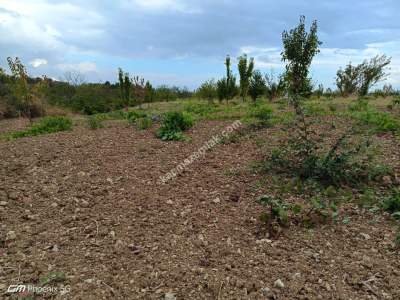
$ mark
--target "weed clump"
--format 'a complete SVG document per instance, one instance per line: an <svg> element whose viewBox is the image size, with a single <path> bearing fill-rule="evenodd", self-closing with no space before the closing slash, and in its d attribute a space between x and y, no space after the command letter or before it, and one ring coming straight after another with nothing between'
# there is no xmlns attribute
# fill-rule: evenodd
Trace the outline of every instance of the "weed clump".
<svg viewBox="0 0 400 300"><path fill-rule="evenodd" d="M191 114L186 112L169 112L164 115L162 125L157 132L157 137L165 141L178 140L184 140L185 138L182 131L186 131L194 125L194 120Z"/></svg>
<svg viewBox="0 0 400 300"><path fill-rule="evenodd" d="M39 135L71 130L72 126L72 121L70 118L62 116L50 116L41 119L41 120L34 124L26 130L12 133L10 136L12 139Z"/></svg>
<svg viewBox="0 0 400 300"><path fill-rule="evenodd" d="M153 125L153 122L151 118L146 116L147 117L142 117L137 119L136 121L136 125L139 130L145 130L149 128Z"/></svg>
<svg viewBox="0 0 400 300"><path fill-rule="evenodd" d="M87 124L90 129L95 130L101 128L103 128L102 119L100 118L96 115L92 115L87 118Z"/></svg>

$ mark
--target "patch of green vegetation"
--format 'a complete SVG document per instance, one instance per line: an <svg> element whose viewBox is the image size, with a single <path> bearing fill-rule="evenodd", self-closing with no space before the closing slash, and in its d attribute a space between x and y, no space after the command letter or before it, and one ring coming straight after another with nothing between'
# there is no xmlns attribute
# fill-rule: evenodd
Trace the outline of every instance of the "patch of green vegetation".
<svg viewBox="0 0 400 300"><path fill-rule="evenodd" d="M268 127L272 125L273 114L273 110L272 109L269 105L265 104L257 104L256 106L250 107L248 116L249 118L250 125L253 127L259 128L263 128Z"/></svg>
<svg viewBox="0 0 400 300"><path fill-rule="evenodd" d="M388 196L390 197L385 198L383 202L382 203L382 208L386 211L392 214L396 213L400 213L400 189L394 189L392 195Z"/></svg>
<svg viewBox="0 0 400 300"><path fill-rule="evenodd" d="M39 280L41 285L46 285L51 283L64 282L66 279L65 273L61 272L50 272Z"/></svg>
<svg viewBox="0 0 400 300"><path fill-rule="evenodd" d="M145 130L149 128L153 125L153 122L151 118L149 117L141 117L136 120L136 125L139 130Z"/></svg>
<svg viewBox="0 0 400 300"><path fill-rule="evenodd" d="M382 112L372 108L367 101L363 99L349 105L350 116L356 120L361 124L370 126L374 132L397 132L400 128L400 121L387 112Z"/></svg>
<svg viewBox="0 0 400 300"><path fill-rule="evenodd" d="M147 113L145 111L139 110L131 110L127 112L125 112L125 119L128 120L129 123L134 124L135 124L137 119L143 118L147 117Z"/></svg>
<svg viewBox="0 0 400 300"><path fill-rule="evenodd" d="M95 130L104 127L102 121L103 120L96 115L92 115L87 118L87 124L90 129Z"/></svg>
<svg viewBox="0 0 400 300"><path fill-rule="evenodd" d="M187 103L184 106L184 110L192 114L197 115L201 117L207 117L211 114L219 111L219 107L218 105L214 103L204 102L196 102L192 101Z"/></svg>
<svg viewBox="0 0 400 300"><path fill-rule="evenodd" d="M14 132L6 136L10 139L13 139L25 137L34 136L53 133L63 131L67 131L71 130L72 126L72 121L70 118L62 116L50 116L41 119L37 122L32 125L27 129L23 131Z"/></svg>
<svg viewBox="0 0 400 300"><path fill-rule="evenodd" d="M176 140L185 140L185 135L184 137L183 132L190 128L194 125L194 118L190 113L186 112L169 112L164 115L162 125L157 132L157 137L165 141Z"/></svg>
<svg viewBox="0 0 400 300"><path fill-rule="evenodd" d="M324 116L328 114L328 112L325 108L324 106L317 102L306 102L304 105L304 114L307 116Z"/></svg>

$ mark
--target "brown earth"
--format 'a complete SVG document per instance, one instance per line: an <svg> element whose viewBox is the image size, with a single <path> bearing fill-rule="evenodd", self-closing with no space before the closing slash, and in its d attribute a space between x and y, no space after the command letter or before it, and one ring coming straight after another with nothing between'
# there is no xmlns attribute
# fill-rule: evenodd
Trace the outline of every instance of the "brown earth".
<svg viewBox="0 0 400 300"><path fill-rule="evenodd" d="M140 131L116 121L105 128L93 131L78 126L73 131L0 143L0 254L0 298L13 298L6 291L10 284L38 284L39 280L52 272L62 272L67 278L48 284L60 288L68 286L71 292L37 297L62 299L400 299L400 267L399 252L392 247L396 229L389 217L359 209L356 205L346 205L341 212L349 217L350 223L326 224L310 229L295 225L285 229L276 241L260 235L260 223L257 219L263 209L254 199L270 188L260 184L261 176L254 173L249 166L263 155L253 139L244 139L237 143L216 146L181 175L166 184L159 183L159 177L175 167L205 143L213 134L217 134L231 122L205 121L198 124L187 134L192 138L192 142L162 142L154 137L154 130ZM388 159L395 162L400 160L398 141L388 135L377 138L392 154ZM268 129L258 133L258 139L267 141L265 147L271 147L279 141L278 129ZM278 278L284 286L279 287Z"/></svg>

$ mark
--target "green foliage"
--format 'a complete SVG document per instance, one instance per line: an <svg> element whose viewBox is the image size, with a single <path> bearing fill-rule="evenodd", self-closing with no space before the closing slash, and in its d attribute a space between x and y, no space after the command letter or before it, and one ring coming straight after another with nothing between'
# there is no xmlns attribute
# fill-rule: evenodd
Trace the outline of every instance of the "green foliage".
<svg viewBox="0 0 400 300"><path fill-rule="evenodd" d="M157 137L163 140L184 140L183 130L184 131L190 128L194 125L194 120L191 114L184 112L167 112L164 116L162 125L157 132Z"/></svg>
<svg viewBox="0 0 400 300"><path fill-rule="evenodd" d="M98 117L98 115L92 115L88 117L87 120L88 127L93 130L100 129L98 128L103 128L103 126L101 118Z"/></svg>
<svg viewBox="0 0 400 300"><path fill-rule="evenodd" d="M262 75L260 71L256 70L257 71L254 71L250 80L248 91L249 94L254 103L255 102L258 98L266 93L266 82Z"/></svg>
<svg viewBox="0 0 400 300"><path fill-rule="evenodd" d="M280 199L266 195L261 195L256 201L263 206L268 208L268 210L260 215L260 220L268 226L270 231L272 229L271 225L275 222L282 226L289 226L288 210L288 206Z"/></svg>
<svg viewBox="0 0 400 300"><path fill-rule="evenodd" d="M290 139L288 144L282 150L280 149L273 151L270 158L265 165L268 170L272 169L280 173L290 173L303 179L313 179L327 186L331 185L338 187L344 185L357 186L361 183L378 179L389 172L389 170L373 162L372 153L367 155L371 145L369 140L359 143L349 143L348 139L353 135L353 131L349 130L336 140L337 141L327 149L324 149L322 145L316 142L311 142L300 138Z"/></svg>
<svg viewBox="0 0 400 300"><path fill-rule="evenodd" d="M377 55L369 61L366 60L362 63L356 66L354 66L349 63L344 70L338 69L336 83L339 90L343 96L348 96L357 93L361 96L367 95L371 87L383 80L388 76L385 72L385 68L390 64L392 58L389 58L385 55Z"/></svg>
<svg viewBox="0 0 400 300"><path fill-rule="evenodd" d="M254 118L255 120L254 125L257 127L268 127L272 125L273 112L272 108L268 105L257 105L253 107L252 107L250 111L250 117Z"/></svg>
<svg viewBox="0 0 400 300"><path fill-rule="evenodd" d="M204 117L208 116L210 114L218 111L218 106L212 103L196 102L189 102L184 106L184 110L188 112L199 116Z"/></svg>
<svg viewBox="0 0 400 300"><path fill-rule="evenodd" d="M351 116L358 121L361 125L367 125L372 128L373 131L378 132L397 132L400 128L400 121L389 113L379 111L371 107L366 100L359 100L355 103L349 105L349 111L351 112Z"/></svg>
<svg viewBox="0 0 400 300"><path fill-rule="evenodd" d="M124 107L128 107L131 103L131 93L132 81L129 75L129 73L125 72L120 68L118 70L119 87L120 91L120 97Z"/></svg>
<svg viewBox="0 0 400 300"><path fill-rule="evenodd" d="M19 138L31 136L35 136L45 134L53 133L61 131L67 131L71 130L72 126L72 120L67 117L58 116L58 117L49 116L41 119L36 123L32 124L32 126L25 130L13 133L10 136L10 138Z"/></svg>
<svg viewBox="0 0 400 300"><path fill-rule="evenodd" d="M386 211L392 214L400 212L400 189L394 189L392 195L388 196L390 197L385 198L382 204L382 208Z"/></svg>
<svg viewBox="0 0 400 300"><path fill-rule="evenodd" d="M319 47L322 44L319 40L317 34L317 23L315 20L312 24L309 32L306 32L305 25L305 17L301 15L299 25L288 32L284 31L282 35L283 45L282 59L286 64L286 72L285 77L288 87L289 96L291 96L293 102L297 102L299 97L306 97L310 95L312 90L311 80L308 76L310 67L314 56L320 52Z"/></svg>
<svg viewBox="0 0 400 300"><path fill-rule="evenodd" d="M34 84L29 83L30 79L24 66L19 58L17 56L14 60L8 56L7 60L11 73L11 77L6 77L3 71L2 76L5 79L9 78L9 86L11 93L11 98L8 104L16 110L18 114L29 119L31 122L33 118L45 115L44 106L42 102L42 98L48 85L48 81L45 76Z"/></svg>
<svg viewBox="0 0 400 300"><path fill-rule="evenodd" d="M229 56L227 56L225 61L226 71L226 77L223 78L217 81L217 91L218 97L220 101L225 100L227 101L233 99L237 93L236 81L236 77L233 74L231 70L231 61Z"/></svg>
<svg viewBox="0 0 400 300"><path fill-rule="evenodd" d="M66 280L66 278L65 273L61 272L50 272L39 280L40 284L44 286L45 285L52 283L62 282Z"/></svg>
<svg viewBox="0 0 400 300"><path fill-rule="evenodd" d="M145 130L149 128L153 125L152 119L149 117L141 117L136 120L136 125L139 130Z"/></svg>
<svg viewBox="0 0 400 300"><path fill-rule="evenodd" d="M210 102L214 101L212 100L216 98L217 98L218 93L217 92L217 85L213 79L211 80L205 81L198 89L196 93L197 94L199 98L207 100Z"/></svg>
<svg viewBox="0 0 400 300"><path fill-rule="evenodd" d="M250 58L250 60L248 60L247 55L243 55L238 58L238 70L240 78L240 95L242 98L243 102L245 102L248 92L250 83L250 79L252 78L254 67L254 58Z"/></svg>
<svg viewBox="0 0 400 300"><path fill-rule="evenodd" d="M147 116L147 115L144 111L138 110L131 110L125 113L125 117L128 121L129 123L134 124L136 123L137 119L142 118L148 117Z"/></svg>
<svg viewBox="0 0 400 300"><path fill-rule="evenodd" d="M285 92L286 87L285 82L285 77L281 75L277 77L271 72L268 76L268 74L265 75L266 89L266 94L269 100L272 101L283 96Z"/></svg>

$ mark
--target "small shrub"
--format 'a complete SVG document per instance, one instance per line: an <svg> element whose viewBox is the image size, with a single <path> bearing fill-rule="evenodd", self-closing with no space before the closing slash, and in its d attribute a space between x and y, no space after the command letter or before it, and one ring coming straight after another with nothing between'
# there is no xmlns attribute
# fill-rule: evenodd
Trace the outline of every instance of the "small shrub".
<svg viewBox="0 0 400 300"><path fill-rule="evenodd" d="M136 125L139 130L145 130L149 128L153 125L153 122L151 118L149 117L141 117L143 118L138 118L136 121Z"/></svg>
<svg viewBox="0 0 400 300"><path fill-rule="evenodd" d="M162 126L157 132L157 137L163 140L183 140L184 136L182 132L190 128L194 125L194 120L191 114L184 112L169 112L164 115Z"/></svg>
<svg viewBox="0 0 400 300"><path fill-rule="evenodd" d="M129 123L134 124L135 124L136 120L140 118L144 118L148 116L147 115L145 112L137 110L132 110L125 113L125 117L128 121Z"/></svg>
<svg viewBox="0 0 400 300"><path fill-rule="evenodd" d="M70 118L61 116L49 116L51 117L46 117L35 123L29 128L27 130L18 132L12 133L10 137L13 138L20 138L30 136L35 136L39 135L71 130L72 126L72 121Z"/></svg>
<svg viewBox="0 0 400 300"><path fill-rule="evenodd" d="M196 103L192 102L190 103L189 103L184 106L184 110L187 112L198 115L204 117L212 113L217 111L217 107L215 104L211 103Z"/></svg>
<svg viewBox="0 0 400 300"><path fill-rule="evenodd" d="M396 189L398 190L394 190L393 194L385 199L382 204L383 209L388 212L392 214L399 212L400 212L400 189Z"/></svg>
<svg viewBox="0 0 400 300"><path fill-rule="evenodd" d="M271 126L273 115L273 111L271 107L266 105L262 105L260 106L256 106L251 109L250 113L250 117L255 119L254 123L252 124L258 127L267 127Z"/></svg>
<svg viewBox="0 0 400 300"><path fill-rule="evenodd" d="M260 221L266 225L269 232L270 236L275 236L279 235L279 228L276 227L276 225L281 226L289 226L288 207L281 200L267 195L261 195L257 200L258 203L265 207L267 207L267 211L263 212L260 217Z"/></svg>
<svg viewBox="0 0 400 300"><path fill-rule="evenodd" d="M103 127L102 121L101 117L100 119L97 115L92 115L88 117L87 120L88 127L93 130L95 130Z"/></svg>

